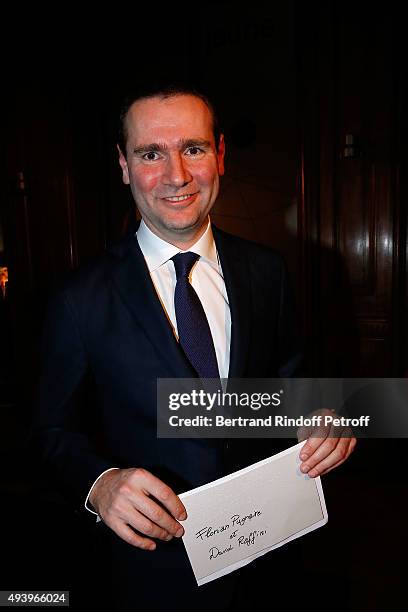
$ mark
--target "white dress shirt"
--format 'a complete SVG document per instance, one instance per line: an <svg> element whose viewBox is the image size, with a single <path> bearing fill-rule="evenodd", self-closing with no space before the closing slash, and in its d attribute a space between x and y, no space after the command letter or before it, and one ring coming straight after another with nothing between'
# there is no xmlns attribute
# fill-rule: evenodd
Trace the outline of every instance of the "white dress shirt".
<svg viewBox="0 0 408 612"><path fill-rule="evenodd" d="M214 344L220 377L228 378L230 355L231 321L229 304L221 267L211 227L210 219L208 223L206 230L199 240L186 251L197 253L200 257L191 270L190 281L202 304L207 317ZM142 220L136 233L136 237L150 273L156 291L176 338L178 339L176 316L174 302L174 294L176 282L176 276L174 264L171 258L179 252L184 252L177 247L163 240L153 233ZM98 476L91 488L85 501L85 508L97 516L99 522L99 516L88 505L89 496L95 484L103 474L115 468L110 468Z"/></svg>
<svg viewBox="0 0 408 612"><path fill-rule="evenodd" d="M209 221L206 230L199 240L186 251L197 253L200 257L193 267L190 276L190 281L202 304L207 317L213 339L220 376L222 378L228 378L230 350L231 324L230 311L225 285L210 223ZM138 242L143 254L159 298L176 337L178 339L174 297L176 281L176 276L174 264L171 258L179 252L184 252L177 247L164 241L156 235L142 221L136 234Z"/></svg>

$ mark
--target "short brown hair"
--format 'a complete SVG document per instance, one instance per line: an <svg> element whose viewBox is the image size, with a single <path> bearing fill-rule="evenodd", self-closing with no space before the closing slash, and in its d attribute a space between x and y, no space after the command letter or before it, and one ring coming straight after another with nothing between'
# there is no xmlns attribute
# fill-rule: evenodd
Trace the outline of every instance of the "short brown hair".
<svg viewBox="0 0 408 612"><path fill-rule="evenodd" d="M126 124L126 117L131 106L136 102L140 100L153 98L157 97L163 99L170 98L182 95L190 95L199 98L205 103L211 114L213 131L216 146L218 146L221 133L218 117L214 106L207 96L193 87L187 85L173 84L163 86L154 86L139 90L125 97L119 116L118 137L118 144L122 152L126 154L127 131Z"/></svg>

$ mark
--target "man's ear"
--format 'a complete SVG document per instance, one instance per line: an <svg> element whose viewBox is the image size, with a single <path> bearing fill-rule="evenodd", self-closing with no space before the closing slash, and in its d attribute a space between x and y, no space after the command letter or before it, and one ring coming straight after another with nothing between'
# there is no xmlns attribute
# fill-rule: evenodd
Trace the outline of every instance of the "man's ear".
<svg viewBox="0 0 408 612"><path fill-rule="evenodd" d="M121 167L122 171L122 179L124 183L124 184L129 185L130 183L128 167L125 155L123 153L119 145L117 143L117 148L119 155L119 163Z"/></svg>
<svg viewBox="0 0 408 612"><path fill-rule="evenodd" d="M218 172L220 176L224 175L225 168L224 166L225 148L225 144L224 135L220 133L218 148L217 154L218 164Z"/></svg>

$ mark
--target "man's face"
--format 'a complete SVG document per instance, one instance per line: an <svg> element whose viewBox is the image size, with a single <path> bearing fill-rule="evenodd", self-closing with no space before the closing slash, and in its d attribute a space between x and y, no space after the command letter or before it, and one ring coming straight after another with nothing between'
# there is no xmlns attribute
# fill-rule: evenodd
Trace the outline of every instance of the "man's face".
<svg viewBox="0 0 408 612"><path fill-rule="evenodd" d="M178 95L164 100L158 97L137 101L131 106L126 119L127 133L126 160L121 151L119 159L125 184L130 184L133 196L141 215L149 229L168 242L178 245L192 244L205 230L208 214L216 199L219 189L219 176L224 173L224 142L222 136L217 150L214 139L211 114L205 103L200 98L190 95Z"/></svg>

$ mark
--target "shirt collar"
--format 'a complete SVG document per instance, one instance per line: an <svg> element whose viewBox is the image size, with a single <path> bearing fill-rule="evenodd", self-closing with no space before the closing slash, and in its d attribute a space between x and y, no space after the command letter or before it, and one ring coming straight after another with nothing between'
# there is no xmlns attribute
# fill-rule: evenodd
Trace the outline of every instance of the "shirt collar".
<svg viewBox="0 0 408 612"><path fill-rule="evenodd" d="M153 272L179 252L183 252L177 247L167 242L160 238L149 229L142 219L136 234L137 239L147 264L149 272ZM218 270L218 258L214 239L211 226L210 219L208 219L207 227L203 235L187 251L197 253L204 260L213 267Z"/></svg>

